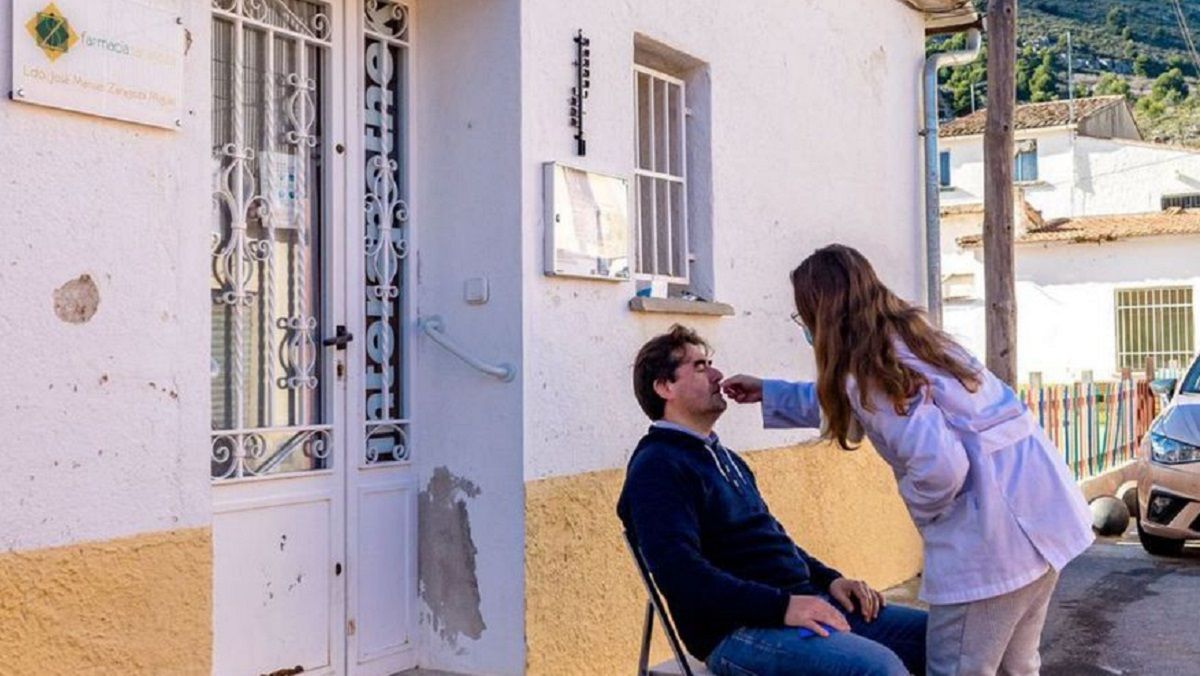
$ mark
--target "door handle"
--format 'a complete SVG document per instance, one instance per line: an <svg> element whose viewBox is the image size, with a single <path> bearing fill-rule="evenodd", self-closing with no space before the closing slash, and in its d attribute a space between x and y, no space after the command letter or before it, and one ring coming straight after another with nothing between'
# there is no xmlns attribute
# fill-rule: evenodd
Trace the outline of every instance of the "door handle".
<svg viewBox="0 0 1200 676"><path fill-rule="evenodd" d="M322 345L328 347L332 346L339 350L344 350L349 342L353 340L353 334L348 331L344 325L337 325L334 337L325 338L322 342Z"/></svg>

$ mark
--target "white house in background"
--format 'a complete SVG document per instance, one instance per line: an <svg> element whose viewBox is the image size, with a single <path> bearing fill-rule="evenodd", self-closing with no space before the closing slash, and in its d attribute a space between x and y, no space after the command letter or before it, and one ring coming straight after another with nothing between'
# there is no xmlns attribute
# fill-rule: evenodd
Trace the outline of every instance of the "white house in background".
<svg viewBox="0 0 1200 676"><path fill-rule="evenodd" d="M1151 355L1161 367L1173 360L1185 361L1196 351L1196 314L1193 309L1200 269L1194 261L1200 246L1200 151L1143 141L1127 102L1120 95L1017 106L1015 113L1016 155L1014 159L1018 320L1018 369L1022 378L1036 370L1049 382L1073 379L1090 370L1098 378L1111 377L1124 367L1140 369ZM984 353L983 266L979 243L983 217L983 135L987 109L943 124L939 132L940 151L944 326L979 354Z"/></svg>
<svg viewBox="0 0 1200 676"><path fill-rule="evenodd" d="M1077 217L1046 222L1026 217L1018 228L1015 243L1019 373L1041 372L1045 382L1068 382L1078 379L1084 371L1091 371L1096 379L1112 379L1125 367L1139 374L1150 356L1158 367L1185 366L1197 350L1196 336L1200 333L1200 318L1194 309L1200 294L1200 211L1172 209L1159 213ZM984 313L981 295L960 282L952 274L945 286L944 326L979 354L984 350ZM958 238L958 244L982 267L981 236L971 235Z"/></svg>
<svg viewBox="0 0 1200 676"><path fill-rule="evenodd" d="M812 377L811 354L789 319L788 271L816 247L838 240L861 248L903 297L924 298L919 80L927 29L971 25L977 17L966 0L849 0L837 3L627 0L156 0L14 0L0 16L0 34L17 38L0 53L0 72L22 79L1 103L0 317L8 358L0 376L0 672L390 674L415 667L479 674L623 673L636 665L644 601L613 510L628 454L648 424L632 397L629 366L639 345L679 321L699 328L726 369ZM763 430L757 409L737 408L722 421L723 438L750 454L773 508L812 552L883 587L919 571L919 541L876 455L796 447L814 434ZM72 84L80 68L112 82L143 79L116 97ZM141 62L71 37L72 32L128 41ZM572 89L585 85L582 155ZM672 298L637 297L639 282Z"/></svg>
<svg viewBox="0 0 1200 676"><path fill-rule="evenodd" d="M1014 110L1016 153L1013 181L1024 191L1025 199L1047 219L1080 216L1154 212L1173 206L1200 207L1200 151L1143 141L1127 102L1120 95L1021 105ZM939 131L941 202L943 208L983 203L983 136L987 109L943 124Z"/></svg>

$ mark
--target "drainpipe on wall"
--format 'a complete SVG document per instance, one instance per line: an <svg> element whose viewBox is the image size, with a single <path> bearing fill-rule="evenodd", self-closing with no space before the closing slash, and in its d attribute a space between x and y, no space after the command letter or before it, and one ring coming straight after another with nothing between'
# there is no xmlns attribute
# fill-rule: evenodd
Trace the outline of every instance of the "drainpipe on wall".
<svg viewBox="0 0 1200 676"><path fill-rule="evenodd" d="M939 175L937 75L939 68L964 65L975 60L980 53L981 33L980 28L972 28L967 31L967 49L959 51L938 53L927 57L924 68L924 126L923 130L925 153L925 207L928 314L931 321L939 328L942 324L941 255Z"/></svg>

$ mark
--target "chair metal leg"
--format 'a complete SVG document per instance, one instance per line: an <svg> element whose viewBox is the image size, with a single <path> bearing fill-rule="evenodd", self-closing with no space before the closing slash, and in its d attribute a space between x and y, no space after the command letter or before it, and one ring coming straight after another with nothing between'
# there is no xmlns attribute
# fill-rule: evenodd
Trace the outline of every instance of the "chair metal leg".
<svg viewBox="0 0 1200 676"><path fill-rule="evenodd" d="M657 609L671 648L674 655L683 675L686 676L695 676L687 659L686 654L666 614L664 607L660 605Z"/></svg>
<svg viewBox="0 0 1200 676"><path fill-rule="evenodd" d="M638 676L648 676L649 670L649 656L652 638L655 610L652 602L648 600L646 609L643 632L643 636L638 667Z"/></svg>
<svg viewBox="0 0 1200 676"><path fill-rule="evenodd" d="M626 531L625 540L637 566L648 596L648 602L643 633L643 640L639 666L639 676L647 676L649 667L649 654L654 616L657 615L676 661L684 676L694 676L693 672L652 577L638 547Z"/></svg>

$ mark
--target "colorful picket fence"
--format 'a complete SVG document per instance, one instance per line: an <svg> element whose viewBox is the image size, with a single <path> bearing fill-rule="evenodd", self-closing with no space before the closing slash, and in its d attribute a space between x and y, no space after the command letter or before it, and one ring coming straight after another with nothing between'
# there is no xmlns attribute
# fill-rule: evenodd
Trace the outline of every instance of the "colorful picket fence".
<svg viewBox="0 0 1200 676"><path fill-rule="evenodd" d="M1050 438L1057 446L1075 477L1081 479L1099 474L1110 468L1135 458L1138 446L1154 415L1155 399L1146 381L1123 380L1116 382L1079 382L1061 385L1021 386L1020 396Z"/></svg>

